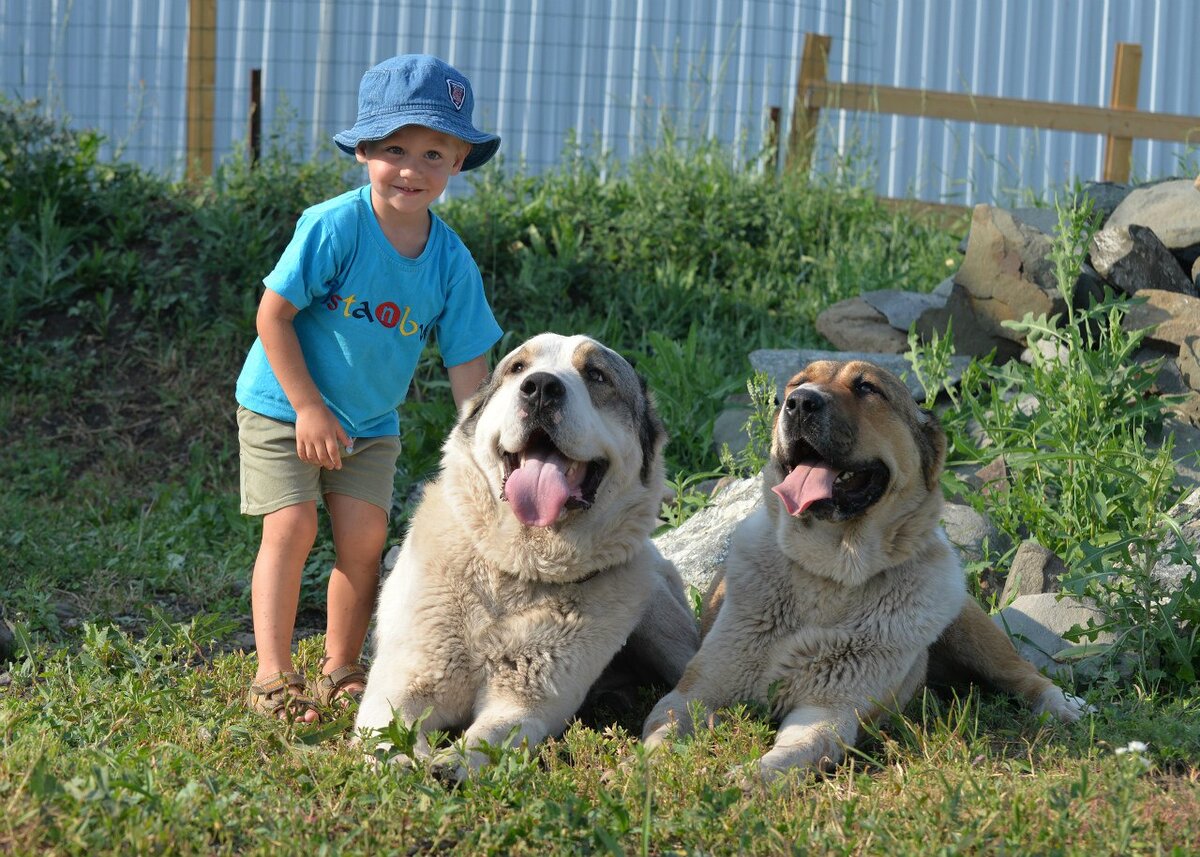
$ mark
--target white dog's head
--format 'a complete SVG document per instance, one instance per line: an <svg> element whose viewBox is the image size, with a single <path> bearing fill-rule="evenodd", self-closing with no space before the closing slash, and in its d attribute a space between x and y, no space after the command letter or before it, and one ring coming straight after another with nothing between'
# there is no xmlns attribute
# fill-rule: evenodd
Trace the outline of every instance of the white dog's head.
<svg viewBox="0 0 1200 857"><path fill-rule="evenodd" d="M473 497L471 506L488 506L494 512L475 525L495 529L506 550L529 541L604 554L604 541L643 541L655 526L663 485L661 451L667 437L642 380L620 355L591 338L544 333L525 342L503 358L485 384L465 405L459 422L446 445L446 476L461 481L468 473L456 470L464 458L471 460L473 475L484 477L489 498Z"/></svg>

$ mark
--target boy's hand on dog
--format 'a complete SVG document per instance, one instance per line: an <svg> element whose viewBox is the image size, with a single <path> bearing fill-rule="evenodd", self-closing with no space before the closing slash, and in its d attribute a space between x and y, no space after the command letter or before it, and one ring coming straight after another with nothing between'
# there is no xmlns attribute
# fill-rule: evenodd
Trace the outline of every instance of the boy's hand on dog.
<svg viewBox="0 0 1200 857"><path fill-rule="evenodd" d="M351 440L347 433L324 403L297 411L296 430L297 455L303 462L335 470L341 468L341 458L339 446L351 447Z"/></svg>

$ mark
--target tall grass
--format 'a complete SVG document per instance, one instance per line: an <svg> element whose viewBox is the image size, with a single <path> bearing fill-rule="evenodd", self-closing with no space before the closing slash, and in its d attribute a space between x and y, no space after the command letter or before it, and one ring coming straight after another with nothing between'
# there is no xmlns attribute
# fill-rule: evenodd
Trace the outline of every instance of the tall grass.
<svg viewBox="0 0 1200 857"><path fill-rule="evenodd" d="M0 101L0 299L1 391L0 602L19 633L17 656L0 670L0 851L7 853L746 853L1183 853L1200 833L1200 714L1193 689L1174 668L1163 681L1093 688L1103 714L1078 729L1043 723L1002 699L924 697L918 709L873 727L851 761L832 775L772 793L747 794L729 784L728 771L767 748L770 726L753 711L734 709L707 742L694 741L661 766L647 766L634 737L654 691L626 711L592 714L540 749L511 752L461 789L446 789L425 770L372 769L347 744L346 720L303 731L263 721L240 704L254 664L241 652L249 626L247 585L258 525L238 514L232 384L250 341L260 279L274 264L301 209L348 187L345 160L297 162L282 154L253 167L232 159L207 183L173 185L128 166L100 163L95 135L67 131L31 106ZM746 473L759 464L770 385L753 379L755 448L722 461L708 431L726 396L747 385L750 349L820 344L812 323L823 306L866 289L928 289L941 278L958 237L887 210L857 186L740 171L713 145L673 138L622 170L575 146L545 176L486 169L472 178L473 194L440 207L477 257L506 336L504 347L544 329L595 335L634 360L653 388L672 436L667 456L678 500L664 514L677 523L702 502L692 489L698 476L723 469ZM1007 391L1083 380L1054 373L1092 371L1090 362L1035 368L1042 376L995 375L978 365L949 422L959 460L984 453L967 446L970 415L1048 474L1073 472L1041 449L1059 428L1033 421L1003 424ZM454 411L435 348L421 364L405 407L394 533L399 539L413 492L433 471ZM1077 569L1119 543L1076 529L1091 520L1083 500L1055 518L1055 501L1018 503L1023 522L997 502L988 509L1004 526L1038 527L1074 546ZM316 551L303 579L301 626L318 628L328 556ZM1113 489L1107 527L1141 538L1151 518L1130 512L1127 495ZM298 642L298 665L314 671L322 642L318 634ZM1104 440L1089 423L1070 430L1081 446ZM1057 487L1052 476L1039 484L1045 501ZM1135 738L1149 749L1113 753ZM1123 458L1139 474L1150 465Z"/></svg>

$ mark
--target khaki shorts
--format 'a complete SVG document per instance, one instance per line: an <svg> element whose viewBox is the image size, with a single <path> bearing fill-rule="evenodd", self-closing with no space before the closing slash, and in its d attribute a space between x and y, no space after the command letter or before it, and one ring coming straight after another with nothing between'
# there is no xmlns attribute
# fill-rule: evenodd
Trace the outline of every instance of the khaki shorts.
<svg viewBox="0 0 1200 857"><path fill-rule="evenodd" d="M396 460L401 450L400 437L392 435L357 439L352 453L341 450L342 469L330 470L301 461L296 452L295 425L269 418L239 406L237 413L240 453L241 513L249 515L262 515L299 503L318 500L328 493L342 494L380 506L390 517Z"/></svg>

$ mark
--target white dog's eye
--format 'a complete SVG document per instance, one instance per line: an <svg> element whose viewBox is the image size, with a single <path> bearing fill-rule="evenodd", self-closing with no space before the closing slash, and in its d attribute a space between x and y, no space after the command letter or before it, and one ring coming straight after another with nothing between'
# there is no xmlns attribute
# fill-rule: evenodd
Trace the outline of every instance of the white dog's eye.
<svg viewBox="0 0 1200 857"><path fill-rule="evenodd" d="M522 361L518 360L509 365L508 374L519 374L525 370L526 364Z"/></svg>

